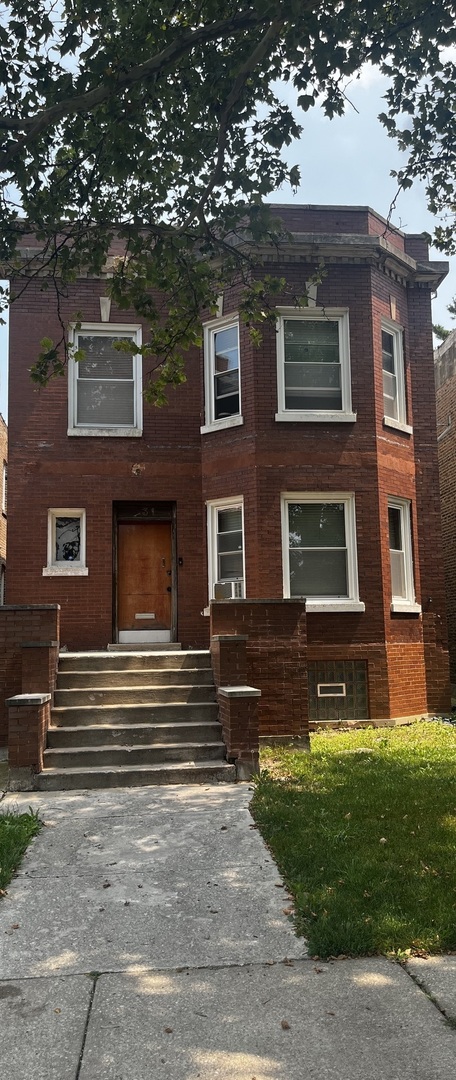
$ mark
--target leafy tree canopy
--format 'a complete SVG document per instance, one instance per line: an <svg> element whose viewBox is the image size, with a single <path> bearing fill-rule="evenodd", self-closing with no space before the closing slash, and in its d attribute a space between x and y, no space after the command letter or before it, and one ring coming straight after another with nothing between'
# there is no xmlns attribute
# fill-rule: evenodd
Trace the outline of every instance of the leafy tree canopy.
<svg viewBox="0 0 456 1080"><path fill-rule="evenodd" d="M262 202L284 182L298 185L299 171L285 163L282 150L301 132L290 108L281 98L281 80L292 84L305 111L319 100L330 118L345 111L345 85L369 60L390 77L382 123L409 153L408 163L397 175L400 186L408 187L416 176L425 180L431 211L449 210L448 222L437 230L437 242L447 252L456 251L454 224L456 144L456 3L451 0L390 0L382 4L365 0L180 0L12 0L0 12L0 158L3 186L0 214L0 259L6 275L19 268L29 278L45 268L58 294L83 270L99 274L116 237L127 253L114 264L111 291L116 302L149 318L151 339L144 347L161 365L150 396L160 403L167 383L181 381L183 352L198 336L198 310L215 307L216 297L230 280L247 278L251 244L278 233ZM51 370L61 370L59 345L47 344L35 368L35 378L45 382ZM245 291L244 318L256 317L275 281ZM26 231L38 237L42 256L19 260ZM156 296L167 294L170 312L167 319Z"/></svg>

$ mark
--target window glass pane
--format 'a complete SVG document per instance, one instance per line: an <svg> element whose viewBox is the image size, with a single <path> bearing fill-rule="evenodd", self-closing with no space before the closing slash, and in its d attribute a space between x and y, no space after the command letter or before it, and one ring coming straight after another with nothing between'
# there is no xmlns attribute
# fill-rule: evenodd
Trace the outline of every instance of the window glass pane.
<svg viewBox="0 0 456 1080"><path fill-rule="evenodd" d="M339 326L337 321L325 320L296 319L290 320L285 319L284 324L285 356L286 362L303 362L334 363L339 361Z"/></svg>
<svg viewBox="0 0 456 1080"><path fill-rule="evenodd" d="M290 592L292 597L297 596L312 597L310 596L341 598L348 597L346 554L345 550L307 550L290 550Z"/></svg>
<svg viewBox="0 0 456 1080"><path fill-rule="evenodd" d="M80 561L81 521L80 517L58 517L55 521L55 547L54 558L56 562L65 561Z"/></svg>
<svg viewBox="0 0 456 1080"><path fill-rule="evenodd" d="M242 550L238 553L219 554L218 559L218 580L231 579L238 579L243 577L243 563Z"/></svg>
<svg viewBox="0 0 456 1080"><path fill-rule="evenodd" d="M232 509L224 509L218 511L218 533L242 530L242 508L234 508Z"/></svg>
<svg viewBox="0 0 456 1080"><path fill-rule="evenodd" d="M87 424L100 425L134 426L134 382L97 382L88 381L78 381L77 394L77 424L82 425Z"/></svg>
<svg viewBox="0 0 456 1080"><path fill-rule="evenodd" d="M397 388L397 380L395 375L392 375L384 371L383 376L384 409L385 415L397 419L398 415Z"/></svg>
<svg viewBox="0 0 456 1080"><path fill-rule="evenodd" d="M394 507L390 506L388 509L389 537L389 543L390 549L401 550L402 546L401 511L399 507Z"/></svg>
<svg viewBox="0 0 456 1080"><path fill-rule="evenodd" d="M342 407L342 402L341 391L328 389L324 390L320 389L311 389L306 391L294 390L287 390L285 397L285 406L287 410L314 411L341 411Z"/></svg>
<svg viewBox="0 0 456 1080"><path fill-rule="evenodd" d="M390 550L391 568L392 590L392 597L407 599L406 581L405 572L405 556L403 551Z"/></svg>
<svg viewBox="0 0 456 1080"><path fill-rule="evenodd" d="M307 363L291 364L285 363L285 387L340 387L340 364Z"/></svg>
<svg viewBox="0 0 456 1080"><path fill-rule="evenodd" d="M237 394L239 385L238 371L234 371L226 374L219 374L215 376L215 392L216 398L220 398L228 394Z"/></svg>
<svg viewBox="0 0 456 1080"><path fill-rule="evenodd" d="M394 346L394 336L386 331L382 330L382 348L383 370L394 374L395 369Z"/></svg>
<svg viewBox="0 0 456 1080"><path fill-rule="evenodd" d="M239 357L238 356L238 332L237 327L232 327L214 332L215 373L224 372L238 368Z"/></svg>
<svg viewBox="0 0 456 1080"><path fill-rule="evenodd" d="M345 516L343 503L311 503L289 504L289 539L290 547L345 547Z"/></svg>
<svg viewBox="0 0 456 1080"><path fill-rule="evenodd" d="M219 552L227 552L242 551L242 532L231 532L233 533L221 534L218 538L218 548Z"/></svg>
<svg viewBox="0 0 456 1080"><path fill-rule="evenodd" d="M77 340L77 347L85 352L85 357L76 364L77 379L129 379L133 379L133 355L116 351L114 344L120 340L133 340L132 335L127 333L123 335L93 335L79 334Z"/></svg>

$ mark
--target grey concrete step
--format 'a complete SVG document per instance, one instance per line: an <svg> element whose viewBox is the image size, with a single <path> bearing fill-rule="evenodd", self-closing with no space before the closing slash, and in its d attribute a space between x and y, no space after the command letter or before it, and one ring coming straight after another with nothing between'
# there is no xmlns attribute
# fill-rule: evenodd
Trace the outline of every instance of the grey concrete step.
<svg viewBox="0 0 456 1080"><path fill-rule="evenodd" d="M122 704L185 703L215 700L215 689L213 685L189 685L160 687L152 685L132 688L128 686L112 688L107 684L105 687L87 687L83 689L72 689L56 690L54 697L55 705L59 707L92 705L96 706Z"/></svg>
<svg viewBox="0 0 456 1080"><path fill-rule="evenodd" d="M174 642L156 642L152 643L144 643L143 648L137 643L111 643L107 645L107 652L126 652L130 651L135 652L142 651L150 653L181 650L181 644Z"/></svg>
<svg viewBox="0 0 456 1080"><path fill-rule="evenodd" d="M197 701L190 703L163 703L100 705L58 707L52 708L51 722L54 727L72 727L90 725L108 726L112 724L159 723L182 723L204 721L216 721L218 717L218 708L216 702Z"/></svg>
<svg viewBox="0 0 456 1080"><path fill-rule="evenodd" d="M190 743L204 744L220 741L221 735L221 726L219 722L202 722L158 724L144 723L125 725L106 725L98 724L70 727L49 727L47 735L47 744L49 749L77 747L102 746L110 745L121 746Z"/></svg>
<svg viewBox="0 0 456 1080"><path fill-rule="evenodd" d="M195 668L200 667L207 668L211 666L209 650L175 651L168 651L161 652L110 652L60 653L59 660L59 671L112 671L136 669L164 669L179 670L185 668Z"/></svg>
<svg viewBox="0 0 456 1080"><path fill-rule="evenodd" d="M200 761L196 763L190 762L138 766L134 768L127 766L116 768L108 766L101 768L92 768L46 769L36 777L37 789L46 791L71 790L80 790L97 788L128 787L170 784L195 784L225 782L235 782L236 778L235 766L223 761Z"/></svg>
<svg viewBox="0 0 456 1080"><path fill-rule="evenodd" d="M44 768L86 768L112 766L128 766L165 764L169 763L225 760L225 745L219 741L214 743L198 744L199 743L167 744L116 746L104 745L96 747L90 747L47 749L44 754Z"/></svg>
<svg viewBox="0 0 456 1080"><path fill-rule="evenodd" d="M136 669L100 671L85 670L81 671L63 671L59 670L57 680L57 689L81 689L103 687L115 688L120 687L132 687L180 685L213 685L213 674L211 668L198 667L179 669Z"/></svg>

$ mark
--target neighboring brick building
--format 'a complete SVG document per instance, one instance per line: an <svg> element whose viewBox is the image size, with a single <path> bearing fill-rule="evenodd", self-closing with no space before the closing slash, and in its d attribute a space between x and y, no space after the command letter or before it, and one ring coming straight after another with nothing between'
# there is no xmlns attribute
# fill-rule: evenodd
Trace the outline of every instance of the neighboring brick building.
<svg viewBox="0 0 456 1080"><path fill-rule="evenodd" d="M108 305L104 280L81 280L61 303L61 315L70 323L75 311L83 313L78 338L86 359L43 391L37 392L28 372L43 337L60 337L51 297L36 280L11 308L10 463L8 603L60 603L63 643L74 649L105 647L110 642L180 641L185 647L207 647L209 598L274 599L307 596L307 647L310 719L342 717L384 719L419 715L448 707L448 679L432 365L431 296L446 272L446 264L429 263L425 239L395 231L368 207L276 207L293 237L274 257L265 249L264 269L287 279L277 327L264 326L262 347L256 349L237 315L238 294L225 292L220 318L206 322L204 356L194 349L188 356L188 382L169 394L169 406L160 410L141 402L139 362L112 349L113 336L140 338L142 320ZM324 279L306 310L290 306L322 260L326 269Z"/></svg>
<svg viewBox="0 0 456 1080"><path fill-rule="evenodd" d="M0 482L0 504L1 508L0 515L0 604L5 603L6 564L7 542L7 473L8 451L8 429L5 420L0 413L0 467L1 471Z"/></svg>
<svg viewBox="0 0 456 1080"><path fill-rule="evenodd" d="M456 329L436 350L434 355L437 408L437 432L442 520L443 557L445 573L451 681L456 684Z"/></svg>

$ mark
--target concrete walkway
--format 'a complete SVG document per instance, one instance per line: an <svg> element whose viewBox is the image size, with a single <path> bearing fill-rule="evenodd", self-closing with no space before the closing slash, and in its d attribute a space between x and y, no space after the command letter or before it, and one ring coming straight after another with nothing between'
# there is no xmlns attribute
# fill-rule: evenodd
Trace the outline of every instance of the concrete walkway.
<svg viewBox="0 0 456 1080"><path fill-rule="evenodd" d="M288 913L290 903L277 870L249 815L249 785L211 787L172 787L106 791L7 795L0 809L38 807L45 826L33 842L0 908L0 1075L15 1080L305 1080L454 1080L456 1073L456 1029L445 1017L456 1017L456 958L411 962L409 972L380 958L322 963L306 957L303 941L295 937Z"/></svg>

